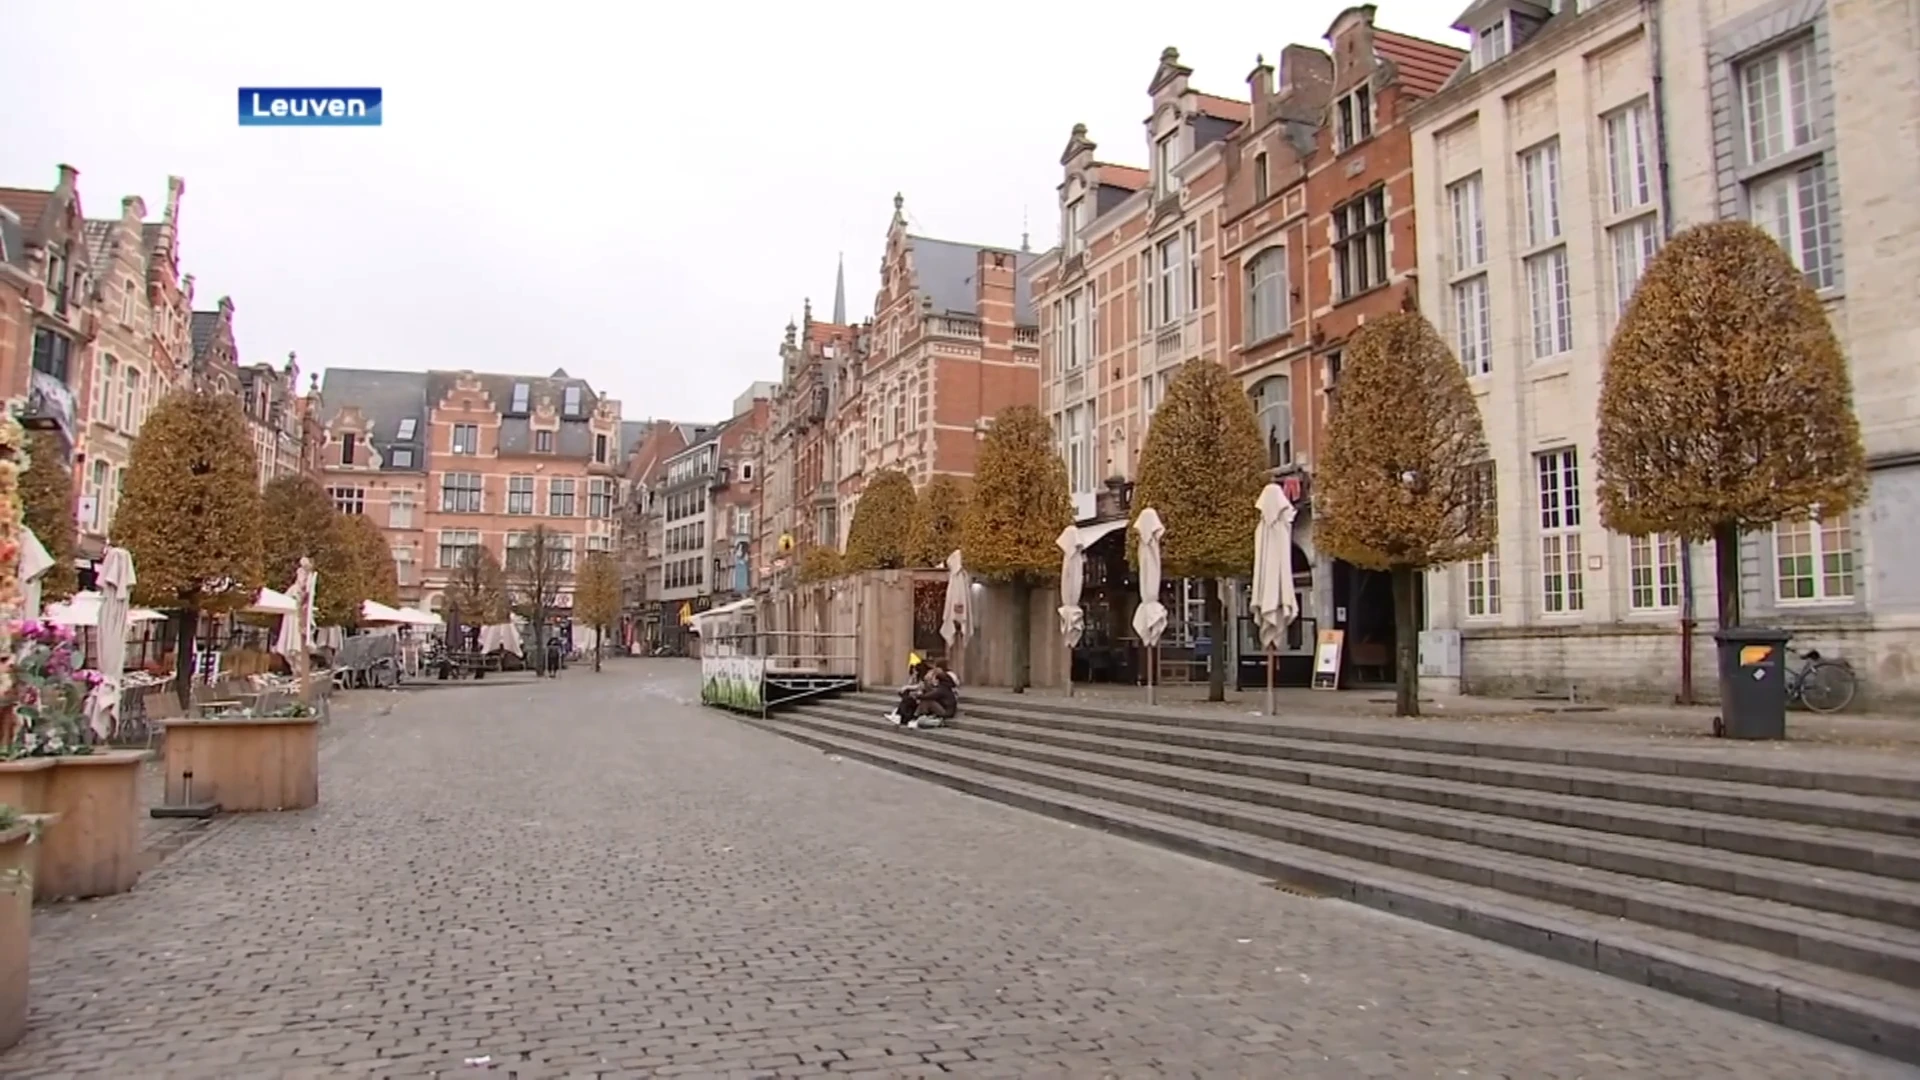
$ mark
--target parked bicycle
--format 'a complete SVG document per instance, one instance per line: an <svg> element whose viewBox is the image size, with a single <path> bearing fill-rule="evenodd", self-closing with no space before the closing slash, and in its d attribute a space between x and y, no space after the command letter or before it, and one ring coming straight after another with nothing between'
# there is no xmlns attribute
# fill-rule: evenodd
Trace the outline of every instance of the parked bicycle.
<svg viewBox="0 0 1920 1080"><path fill-rule="evenodd" d="M1789 649L1789 654L1801 662L1799 667L1788 669L1786 691L1789 704L1798 703L1813 712L1827 714L1840 712L1848 706L1857 692L1857 678L1849 662L1844 659L1828 659L1813 649L1802 651Z"/></svg>

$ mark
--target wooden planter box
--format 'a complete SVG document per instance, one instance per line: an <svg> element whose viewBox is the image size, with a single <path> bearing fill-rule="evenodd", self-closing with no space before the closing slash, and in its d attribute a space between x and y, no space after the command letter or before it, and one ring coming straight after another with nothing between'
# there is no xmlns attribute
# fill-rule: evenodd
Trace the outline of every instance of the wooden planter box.
<svg viewBox="0 0 1920 1080"><path fill-rule="evenodd" d="M312 807L319 802L319 717L253 717L231 715L165 720L164 754L165 800L171 807L194 803L218 803L223 812L298 810ZM185 778L191 772L191 791Z"/></svg>
<svg viewBox="0 0 1920 1080"><path fill-rule="evenodd" d="M18 1043L24 1033L28 1014L29 950L31 916L33 860L39 845L29 843L35 831L26 823L0 832L0 1052Z"/></svg>
<svg viewBox="0 0 1920 1080"><path fill-rule="evenodd" d="M0 805L10 806L22 814L44 813L48 785L57 759L44 757L34 757L0 761Z"/></svg>
<svg viewBox="0 0 1920 1080"><path fill-rule="evenodd" d="M148 757L147 751L123 750L54 758L41 811L60 815L60 825L42 836L33 893L37 899L86 898L117 894L131 889L140 874L141 809L139 795L140 766Z"/></svg>

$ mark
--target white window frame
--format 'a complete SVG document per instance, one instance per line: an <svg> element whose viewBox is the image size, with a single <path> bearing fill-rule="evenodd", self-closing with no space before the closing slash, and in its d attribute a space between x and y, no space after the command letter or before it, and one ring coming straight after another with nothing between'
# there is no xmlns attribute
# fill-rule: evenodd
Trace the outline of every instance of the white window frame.
<svg viewBox="0 0 1920 1080"><path fill-rule="evenodd" d="M536 481L532 475L510 475L508 479L505 513L512 516L526 516L534 514Z"/></svg>
<svg viewBox="0 0 1920 1080"><path fill-rule="evenodd" d="M1084 309L1084 300L1081 290L1076 289L1064 298L1064 315L1065 319L1063 339L1066 353L1063 358L1063 372L1079 371L1087 359L1084 353L1086 315Z"/></svg>
<svg viewBox="0 0 1920 1080"><path fill-rule="evenodd" d="M1818 82L1815 44L1812 35L1805 35L1739 63L1736 78L1740 105L1738 116L1742 143L1749 165L1760 165L1810 144L1820 136L1815 103Z"/></svg>
<svg viewBox="0 0 1920 1080"><path fill-rule="evenodd" d="M1486 375L1491 372L1492 338L1489 277L1482 273L1455 283L1451 288L1456 352L1468 377Z"/></svg>
<svg viewBox="0 0 1920 1080"><path fill-rule="evenodd" d="M1582 516L1579 454L1570 446L1535 455L1536 496L1541 557L1540 578L1543 616L1566 616L1585 611L1584 554L1581 541Z"/></svg>
<svg viewBox="0 0 1920 1080"><path fill-rule="evenodd" d="M1246 345L1252 345L1282 336L1290 331L1288 249L1284 246L1272 246L1258 252L1247 262L1246 275L1247 318Z"/></svg>
<svg viewBox="0 0 1920 1080"><path fill-rule="evenodd" d="M1084 217L1086 198L1084 194L1069 201L1064 211L1063 230L1063 245L1069 257L1079 253L1084 249L1080 236L1085 224Z"/></svg>
<svg viewBox="0 0 1920 1080"><path fill-rule="evenodd" d="M1388 229L1389 211L1385 186L1377 186L1353 197L1333 210L1332 215L1335 291L1339 300L1346 300L1387 284L1392 276L1388 261Z"/></svg>
<svg viewBox="0 0 1920 1080"><path fill-rule="evenodd" d="M474 424L457 423L452 425L450 436L450 450L452 454L470 456L477 455L478 437L478 426Z"/></svg>
<svg viewBox="0 0 1920 1080"><path fill-rule="evenodd" d="M1464 583L1465 617L1474 619L1496 618L1501 615L1500 564L1497 543L1485 555L1464 562Z"/></svg>
<svg viewBox="0 0 1920 1080"><path fill-rule="evenodd" d="M1184 310L1188 314L1197 312L1202 305L1203 292L1202 283L1203 256L1198 224L1187 224L1183 231L1182 247L1186 262L1186 279L1183 285L1185 296Z"/></svg>
<svg viewBox="0 0 1920 1080"><path fill-rule="evenodd" d="M1778 522L1774 528L1773 576L1776 602L1787 606L1814 606L1852 603L1859 593L1861 577L1856 538L1850 512L1820 520ZM1804 560L1806 573L1785 573L1788 559ZM1806 589L1788 588L1789 581L1806 581Z"/></svg>
<svg viewBox="0 0 1920 1080"><path fill-rule="evenodd" d="M1482 174L1476 173L1456 181L1448 187L1452 223L1453 273L1465 273L1485 265L1488 258L1488 248L1484 207L1484 183Z"/></svg>
<svg viewBox="0 0 1920 1080"><path fill-rule="evenodd" d="M1184 262L1182 238L1178 232L1160 241L1155 248L1158 280L1157 287L1160 309L1157 325L1166 325L1184 317L1186 305L1183 295L1183 276Z"/></svg>
<svg viewBox="0 0 1920 1080"><path fill-rule="evenodd" d="M388 510L389 528L400 529L412 529L414 525L414 513L415 507L414 492L406 489L394 489L389 492Z"/></svg>
<svg viewBox="0 0 1920 1080"><path fill-rule="evenodd" d="M484 477L477 473L450 473L442 474L440 507L442 513L484 513ZM466 484L467 479L475 482L470 485ZM453 484L456 480L462 481L459 485Z"/></svg>
<svg viewBox="0 0 1920 1080"><path fill-rule="evenodd" d="M1275 374L1262 379L1253 386L1253 402L1265 460L1269 469L1283 468L1292 465L1298 458L1291 378L1286 374ZM1283 428L1285 437L1280 448L1275 448L1272 432Z"/></svg>
<svg viewBox="0 0 1920 1080"><path fill-rule="evenodd" d="M1471 56L1472 70L1476 71L1505 57L1511 50L1510 21L1504 17L1474 32Z"/></svg>
<svg viewBox="0 0 1920 1080"><path fill-rule="evenodd" d="M1520 154L1520 165L1525 246L1530 249L1546 245L1563 236L1561 193L1561 162L1559 140L1555 137L1528 149Z"/></svg>
<svg viewBox="0 0 1920 1080"><path fill-rule="evenodd" d="M366 489L354 486L336 486L327 488L327 493L337 513L349 515L364 515L366 502Z"/></svg>
<svg viewBox="0 0 1920 1080"><path fill-rule="evenodd" d="M1068 469L1071 493L1078 494L1092 490L1091 482L1085 477L1086 447L1091 440L1091 436L1087 429L1088 416L1086 406L1082 404L1069 407L1065 412L1063 424L1063 447Z"/></svg>
<svg viewBox="0 0 1920 1080"><path fill-rule="evenodd" d="M1343 153L1355 146L1372 138L1375 130L1374 104L1369 83L1363 83L1335 101L1334 137L1337 153Z"/></svg>
<svg viewBox="0 0 1920 1080"><path fill-rule="evenodd" d="M1529 300L1530 336L1533 358L1539 361L1572 351L1574 343L1569 258L1566 246L1559 246L1525 260L1525 273Z"/></svg>
<svg viewBox="0 0 1920 1080"><path fill-rule="evenodd" d="M1832 288L1836 283L1835 209L1825 160L1816 160L1766 176L1748 184L1749 215L1753 223L1775 239L1805 274L1810 285L1816 289Z"/></svg>
<svg viewBox="0 0 1920 1080"><path fill-rule="evenodd" d="M1156 139L1154 146L1155 190L1161 198L1179 191L1179 181L1176 170L1181 160L1180 131L1178 127Z"/></svg>
<svg viewBox="0 0 1920 1080"><path fill-rule="evenodd" d="M1657 215L1646 215L1607 230L1615 288L1615 320L1625 314L1640 279L1660 248L1661 240Z"/></svg>
<svg viewBox="0 0 1920 1080"><path fill-rule="evenodd" d="M1650 111L1645 101L1639 101L1605 115L1602 119L1603 146L1606 159L1608 191L1611 213L1621 214L1652 203L1655 180L1652 147L1652 124Z"/></svg>
<svg viewBox="0 0 1920 1080"><path fill-rule="evenodd" d="M1662 534L1628 537L1629 555L1629 609L1638 612L1665 611L1675 610L1680 606L1681 592L1680 544L1678 537Z"/></svg>
<svg viewBox="0 0 1920 1080"><path fill-rule="evenodd" d="M1139 274L1142 309L1141 326L1144 334L1149 334L1159 327L1156 279L1156 253L1150 249L1141 253Z"/></svg>

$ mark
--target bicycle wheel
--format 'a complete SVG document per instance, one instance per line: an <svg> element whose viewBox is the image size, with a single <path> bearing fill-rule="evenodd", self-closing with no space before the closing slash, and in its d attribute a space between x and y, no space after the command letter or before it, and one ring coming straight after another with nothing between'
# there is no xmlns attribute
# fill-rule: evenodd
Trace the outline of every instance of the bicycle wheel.
<svg viewBox="0 0 1920 1080"><path fill-rule="evenodd" d="M1857 688L1856 676L1849 666L1837 662L1819 661L1812 664L1805 672L1800 687L1802 701L1810 711L1826 714L1836 713L1846 708L1855 695Z"/></svg>

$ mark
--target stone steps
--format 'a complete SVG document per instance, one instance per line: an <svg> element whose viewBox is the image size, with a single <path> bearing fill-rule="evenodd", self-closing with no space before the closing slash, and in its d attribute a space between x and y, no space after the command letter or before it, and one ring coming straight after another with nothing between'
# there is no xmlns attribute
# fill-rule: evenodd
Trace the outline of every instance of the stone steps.
<svg viewBox="0 0 1920 1080"><path fill-rule="evenodd" d="M1907 826L1920 814L1885 794L1832 795L1804 783L1760 787L1721 775L1681 778L1655 760L1614 769L1479 754L1468 744L1422 736L1418 751L1303 737L1297 724L1283 737L1231 719L1191 728L1186 722L969 699L958 724L938 731L906 732L878 720L891 698L860 694L804 706L757 723L805 743L989 797L1229 862L1314 889L1572 961L1909 1061L1920 1062L1920 852ZM1841 828L1847 798L1856 801L1876 828ZM1398 768L1404 754L1425 756Z"/></svg>

